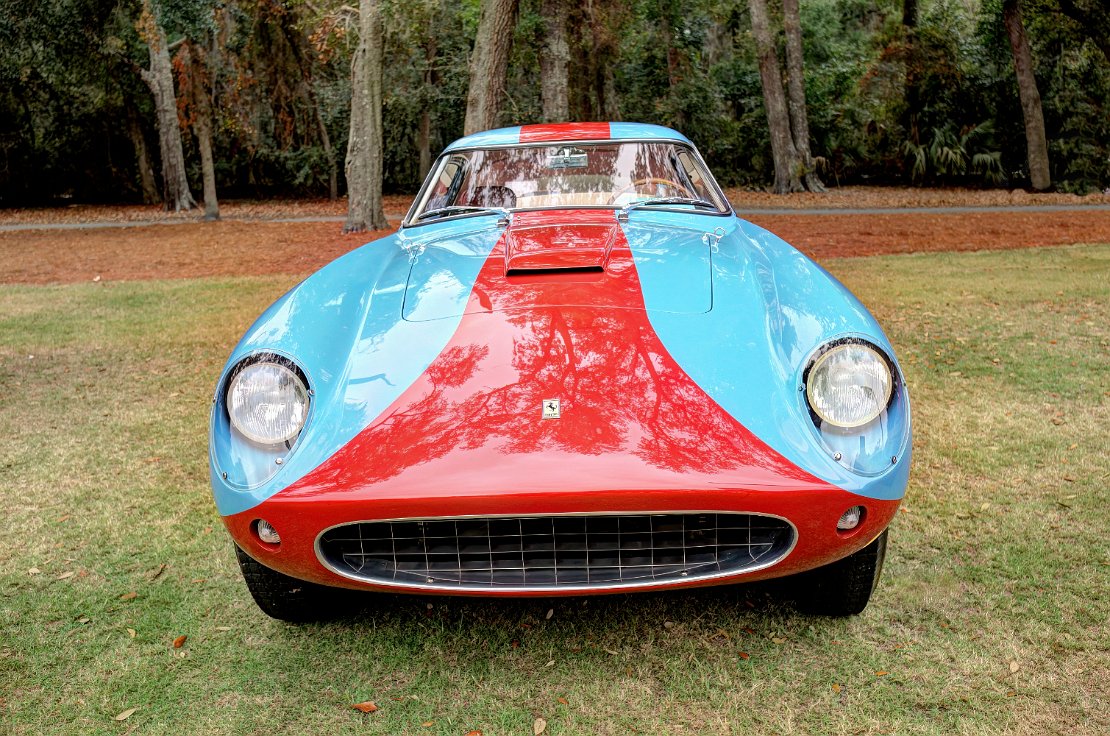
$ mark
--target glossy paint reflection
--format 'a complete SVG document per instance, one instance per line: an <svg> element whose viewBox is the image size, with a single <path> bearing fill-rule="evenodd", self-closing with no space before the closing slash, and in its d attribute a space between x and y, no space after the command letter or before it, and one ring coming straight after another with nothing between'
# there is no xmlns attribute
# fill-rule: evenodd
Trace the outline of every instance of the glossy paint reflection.
<svg viewBox="0 0 1110 736"><path fill-rule="evenodd" d="M505 277L505 239L495 247L479 273L464 316L448 346L417 381L374 422L317 469L280 495L288 499L340 492L377 497L433 493L447 495L514 493L551 490L675 490L715 485L726 488L799 490L829 487L775 452L715 403L669 355L646 317L639 279L629 246L619 229L614 231L603 281L577 283L560 280L515 283ZM557 420L541 420L541 403L548 398L560 398L563 416ZM518 308L491 311L487 305L504 301Z"/></svg>

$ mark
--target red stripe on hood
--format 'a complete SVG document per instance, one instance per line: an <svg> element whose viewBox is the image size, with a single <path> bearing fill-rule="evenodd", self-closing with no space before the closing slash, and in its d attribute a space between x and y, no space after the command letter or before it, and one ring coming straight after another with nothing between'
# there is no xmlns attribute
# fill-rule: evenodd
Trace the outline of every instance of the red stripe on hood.
<svg viewBox="0 0 1110 736"><path fill-rule="evenodd" d="M468 309L449 344L420 377L376 420L320 466L278 495L289 500L344 496L347 501L442 497L444 513L451 513L451 499L529 494L538 501L548 492L584 491L583 505L603 510L607 492L692 492L691 508L696 507L698 489L744 489L774 491L825 490L833 487L791 463L728 414L670 356L649 322L633 257L622 232L617 229L603 276L578 283L564 279L515 283L505 276L505 235L479 272ZM560 399L560 419L541 419L542 406L548 399ZM489 310L489 302L501 302L501 309Z"/></svg>

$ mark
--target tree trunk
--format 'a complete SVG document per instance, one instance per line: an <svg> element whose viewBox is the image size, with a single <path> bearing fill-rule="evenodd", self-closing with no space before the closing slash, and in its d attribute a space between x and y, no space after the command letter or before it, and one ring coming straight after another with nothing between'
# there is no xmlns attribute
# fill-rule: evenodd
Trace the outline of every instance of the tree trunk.
<svg viewBox="0 0 1110 736"><path fill-rule="evenodd" d="M418 129L418 155L419 177L422 179L426 177L431 167L431 143L430 141L431 117L429 112L426 107L422 112Z"/></svg>
<svg viewBox="0 0 1110 736"><path fill-rule="evenodd" d="M187 43L183 49L184 61L188 70L188 92L184 95L191 108L192 128L197 138L201 161L204 208L204 219L210 221L220 219L215 180L214 159L212 151L212 107L210 103L207 81L208 75L206 54L200 47L192 43Z"/></svg>
<svg viewBox="0 0 1110 736"><path fill-rule="evenodd" d="M749 0L749 9L751 17L753 34L756 42L764 101L768 120L775 173L774 192L785 193L804 191L799 176L799 165L798 156L791 135L790 125L777 55L769 24L766 0Z"/></svg>
<svg viewBox="0 0 1110 736"><path fill-rule="evenodd" d="M210 118L206 116L199 116L194 125L194 131L197 137L201 161L203 187L204 219L209 221L220 219L215 181L214 160L212 151Z"/></svg>
<svg viewBox="0 0 1110 736"><path fill-rule="evenodd" d="M920 86L917 49L917 35L918 13L917 0L903 0L903 31L905 35L905 65L904 92L905 110L902 117L902 125L908 140L915 144L921 143L917 122L920 105Z"/></svg>
<svg viewBox="0 0 1110 736"><path fill-rule="evenodd" d="M810 149L808 119L804 80L804 65L799 10L799 0L783 0L784 20L784 28L786 40L786 64L788 85L789 115L795 148L803 168L802 176L806 189L812 192L825 192L825 187L817 173Z"/></svg>
<svg viewBox="0 0 1110 736"><path fill-rule="evenodd" d="M435 103L435 94L438 81L438 76L436 70L436 61L439 52L435 33L429 33L424 45L425 59L425 66L423 76L424 83L422 112L418 132L419 175L422 180L431 169L432 159L431 143L432 137L432 121L431 110Z"/></svg>
<svg viewBox="0 0 1110 736"><path fill-rule="evenodd" d="M1003 0L1003 19L1009 37L1024 119L1031 184L1035 190L1043 191L1051 186L1048 152L1041 101L1033 71L1033 63L1030 49L1023 24L1019 0Z"/></svg>
<svg viewBox="0 0 1110 736"><path fill-rule="evenodd" d="M569 119L568 74L570 52L567 36L567 30L569 9L567 0L542 0L541 13L545 21L546 38L540 53L541 93L544 121L549 122L561 122Z"/></svg>
<svg viewBox="0 0 1110 736"><path fill-rule="evenodd" d="M343 230L349 232L384 229L388 227L382 200L383 155L382 104L382 27L379 0L361 0L359 7L359 42L352 59L352 95L349 138L346 162L346 173L348 188L348 214Z"/></svg>
<svg viewBox="0 0 1110 736"><path fill-rule="evenodd" d="M312 99L315 110L315 114L322 145L328 162L329 184L329 200L334 201L338 198L337 166L334 150L332 146L318 96L313 95Z"/></svg>
<svg viewBox="0 0 1110 736"><path fill-rule="evenodd" d="M474 48L470 62L470 76L464 127L464 136L497 127L503 96L509 56L516 24L518 0L482 0L480 18Z"/></svg>
<svg viewBox="0 0 1110 736"><path fill-rule="evenodd" d="M155 17L150 0L143 0L139 24L140 36L148 47L151 68L140 70L140 75L151 91L154 98L161 156L165 207L175 211L188 210L196 205L188 185L174 86L173 73L165 33Z"/></svg>
<svg viewBox="0 0 1110 736"><path fill-rule="evenodd" d="M136 115L132 111L128 116L128 129L135 151L143 200L144 204L156 204L162 201L156 182L150 155L140 123Z"/></svg>

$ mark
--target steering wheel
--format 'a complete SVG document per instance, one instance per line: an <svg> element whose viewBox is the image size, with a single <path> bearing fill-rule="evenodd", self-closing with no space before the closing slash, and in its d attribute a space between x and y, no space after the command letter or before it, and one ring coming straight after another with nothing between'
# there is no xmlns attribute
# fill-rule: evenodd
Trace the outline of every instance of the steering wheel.
<svg viewBox="0 0 1110 736"><path fill-rule="evenodd" d="M635 180L612 195L608 204L617 204L619 199L628 194L647 194L653 197L682 196L687 198L690 194L686 187L672 180L658 177L652 177ZM655 191L643 192L641 187L653 186Z"/></svg>

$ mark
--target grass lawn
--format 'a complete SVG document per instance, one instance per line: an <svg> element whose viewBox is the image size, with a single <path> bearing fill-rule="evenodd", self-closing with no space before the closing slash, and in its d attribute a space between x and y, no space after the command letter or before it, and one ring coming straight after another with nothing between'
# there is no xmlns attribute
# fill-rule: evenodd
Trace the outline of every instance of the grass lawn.
<svg viewBox="0 0 1110 736"><path fill-rule="evenodd" d="M0 296L0 732L7 734L467 734L532 734L536 718L546 719L548 734L858 734L1109 733L1110 698L1110 244L1007 252L919 255L836 260L825 264L872 308L896 344L911 387L917 444L907 504L894 522L884 578L866 613L843 621L798 616L759 588L547 602L388 598L376 614L324 625L295 627L269 620L250 601L207 490L206 417L215 378L234 342L262 308L294 282L288 277L1 287ZM380 707L368 715L350 706L369 699Z"/></svg>

